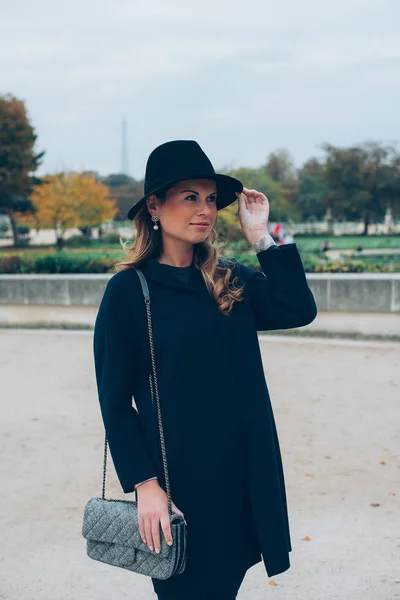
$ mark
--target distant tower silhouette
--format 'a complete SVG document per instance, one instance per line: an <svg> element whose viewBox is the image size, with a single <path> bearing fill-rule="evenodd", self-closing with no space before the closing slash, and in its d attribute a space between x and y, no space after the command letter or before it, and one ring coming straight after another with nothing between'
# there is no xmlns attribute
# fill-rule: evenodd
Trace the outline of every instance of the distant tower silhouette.
<svg viewBox="0 0 400 600"><path fill-rule="evenodd" d="M128 153L127 129L127 124L125 118L122 122L122 135L121 158L121 173L129 176Z"/></svg>

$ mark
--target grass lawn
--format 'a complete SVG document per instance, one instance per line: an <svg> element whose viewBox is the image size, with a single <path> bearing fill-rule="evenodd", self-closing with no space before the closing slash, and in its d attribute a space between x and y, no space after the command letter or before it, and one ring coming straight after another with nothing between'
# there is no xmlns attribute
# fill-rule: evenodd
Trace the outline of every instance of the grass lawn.
<svg viewBox="0 0 400 600"><path fill-rule="evenodd" d="M364 249L400 249L400 235L362 237L364 236L324 237L311 237L298 235L294 239L303 257L314 255L322 259L321 247L324 240L329 240L329 250L343 250L350 249L355 251L357 246L361 245ZM53 245L31 246L19 248L13 248L12 246L0 247L0 258L11 255L43 257L54 255L66 257L78 256L88 258L110 258L114 261L122 260L125 255L119 243L102 244L94 240L92 244L79 247L71 246L65 246L63 250L59 251ZM385 260L384 256L371 257L367 259L365 255L360 260L374 264L383 264L392 262L399 263L399 256L388 256ZM231 255L238 254L234 242L231 249L228 244L224 254ZM253 254L252 250L249 254Z"/></svg>
<svg viewBox="0 0 400 600"><path fill-rule="evenodd" d="M300 249L306 252L314 252L320 250L324 241L327 240L329 243L329 249L334 250L356 249L359 244L365 249L385 248L389 249L400 248L400 235L384 236L337 236L315 237L297 235L293 237L295 242L299 247Z"/></svg>

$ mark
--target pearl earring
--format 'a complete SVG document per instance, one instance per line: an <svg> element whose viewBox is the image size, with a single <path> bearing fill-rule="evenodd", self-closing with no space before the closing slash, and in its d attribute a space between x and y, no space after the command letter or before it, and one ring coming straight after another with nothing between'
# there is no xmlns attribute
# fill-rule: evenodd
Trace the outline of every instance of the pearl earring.
<svg viewBox="0 0 400 600"><path fill-rule="evenodd" d="M156 230L160 229L159 228L159 225L158 227L157 223L159 220L159 216L155 215L152 216L152 221L156 223L153 225L153 229Z"/></svg>

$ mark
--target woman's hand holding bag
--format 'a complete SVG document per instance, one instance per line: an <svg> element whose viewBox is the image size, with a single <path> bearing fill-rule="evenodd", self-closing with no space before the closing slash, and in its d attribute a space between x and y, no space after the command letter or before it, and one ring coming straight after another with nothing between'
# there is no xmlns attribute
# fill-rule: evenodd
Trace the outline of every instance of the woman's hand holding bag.
<svg viewBox="0 0 400 600"><path fill-rule="evenodd" d="M139 529L142 539L148 546L150 550L155 549L156 553L160 553L160 525L168 546L172 544L172 537L170 519L168 509L168 497L166 493L159 484L157 480L152 480L140 485L136 491L137 496ZM184 518L183 512L179 510L172 501L172 512L180 515Z"/></svg>

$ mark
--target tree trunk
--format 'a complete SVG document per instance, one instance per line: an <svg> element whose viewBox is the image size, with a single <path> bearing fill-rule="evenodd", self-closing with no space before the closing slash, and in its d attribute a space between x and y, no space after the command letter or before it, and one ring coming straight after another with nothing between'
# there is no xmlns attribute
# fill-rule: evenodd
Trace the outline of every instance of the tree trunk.
<svg viewBox="0 0 400 600"><path fill-rule="evenodd" d="M369 217L369 215L366 215L364 219L364 228L363 235L366 236L368 235L368 227L370 222Z"/></svg>
<svg viewBox="0 0 400 600"><path fill-rule="evenodd" d="M57 233L56 244L56 248L59 252L64 246L64 240L61 235L60 237Z"/></svg>
<svg viewBox="0 0 400 600"><path fill-rule="evenodd" d="M19 244L20 240L18 228L18 226L12 214L9 213L8 216L9 216L12 230L14 243L14 246L17 246Z"/></svg>

